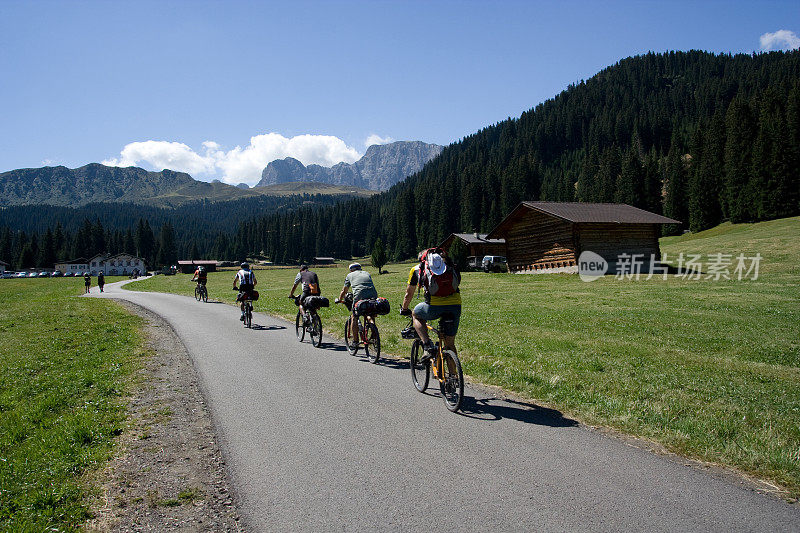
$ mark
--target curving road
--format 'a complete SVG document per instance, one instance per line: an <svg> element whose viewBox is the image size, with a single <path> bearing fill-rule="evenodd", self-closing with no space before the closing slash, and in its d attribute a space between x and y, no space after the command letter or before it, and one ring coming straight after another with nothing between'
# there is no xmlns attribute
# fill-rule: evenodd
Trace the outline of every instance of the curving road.
<svg viewBox="0 0 800 533"><path fill-rule="evenodd" d="M376 366L347 354L338 342L326 342L320 350L297 342L292 324L263 314L254 315L255 330L245 330L238 320L239 310L224 304L202 304L183 296L122 290L119 283L106 285L106 292L91 297L122 298L151 310L169 322L193 358L238 494L241 513L248 531L412 531L424 529L468 531L800 531L800 507L758 493L732 476L713 474L630 445L577 424L552 410L495 398L485 392L468 388L464 415L449 414L437 394L423 395L414 391L406 363L389 361Z"/></svg>

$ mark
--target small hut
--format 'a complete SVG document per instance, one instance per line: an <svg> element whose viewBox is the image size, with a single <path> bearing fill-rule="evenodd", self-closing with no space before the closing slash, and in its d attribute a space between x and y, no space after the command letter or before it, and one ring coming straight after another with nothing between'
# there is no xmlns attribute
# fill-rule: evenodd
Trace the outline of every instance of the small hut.
<svg viewBox="0 0 800 533"><path fill-rule="evenodd" d="M523 273L578 272L578 257L585 251L595 252L608 262L609 273L616 273L618 259L625 254L640 257L647 263L653 257L660 258L659 240L661 224L681 224L678 221L625 204L534 201L521 203L486 236L491 239L505 238L507 251L506 255L510 272Z"/></svg>

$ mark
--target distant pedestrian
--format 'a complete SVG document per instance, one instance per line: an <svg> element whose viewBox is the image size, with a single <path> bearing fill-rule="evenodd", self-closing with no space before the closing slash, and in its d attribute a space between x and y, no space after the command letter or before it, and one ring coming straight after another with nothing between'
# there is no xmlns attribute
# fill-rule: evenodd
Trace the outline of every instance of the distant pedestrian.
<svg viewBox="0 0 800 533"><path fill-rule="evenodd" d="M84 275L85 289L85 293L90 293L91 278L89 273L87 271Z"/></svg>
<svg viewBox="0 0 800 533"><path fill-rule="evenodd" d="M104 277L104 273L99 271L97 281L101 294L103 290L105 282Z"/></svg>

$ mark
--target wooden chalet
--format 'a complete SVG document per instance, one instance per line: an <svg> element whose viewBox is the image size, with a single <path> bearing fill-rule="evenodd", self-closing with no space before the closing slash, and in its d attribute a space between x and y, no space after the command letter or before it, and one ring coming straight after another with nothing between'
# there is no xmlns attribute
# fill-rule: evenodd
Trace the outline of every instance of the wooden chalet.
<svg viewBox="0 0 800 533"><path fill-rule="evenodd" d="M468 256L473 256L482 257L486 255L505 255L506 251L506 244L504 239L487 239L487 234L471 233L451 233L438 247L448 250L457 239L463 242L468 251Z"/></svg>
<svg viewBox="0 0 800 533"><path fill-rule="evenodd" d="M506 239L506 255L510 272L521 273L578 272L578 257L584 251L591 251L603 257L608 262L610 274L616 272L618 257L622 254L640 254L647 268L652 253L657 260L660 256L659 241L661 224L680 224L679 221L624 204L561 202L534 201L521 203L486 236L490 239Z"/></svg>
<svg viewBox="0 0 800 533"><path fill-rule="evenodd" d="M193 274L198 266L204 266L207 272L215 272L217 268L218 262L215 260L180 260L178 263L178 269L185 274Z"/></svg>

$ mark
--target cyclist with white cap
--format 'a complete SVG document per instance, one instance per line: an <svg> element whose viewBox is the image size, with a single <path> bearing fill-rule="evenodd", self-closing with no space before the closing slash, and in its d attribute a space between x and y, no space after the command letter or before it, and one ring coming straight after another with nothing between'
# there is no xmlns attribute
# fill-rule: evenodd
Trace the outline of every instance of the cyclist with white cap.
<svg viewBox="0 0 800 533"><path fill-rule="evenodd" d="M349 267L349 273L345 279L343 288L339 296L338 301L344 301L346 293L349 287L353 293L353 304L351 310L352 317L351 324L352 342L357 345L359 337L358 333L358 317L355 304L361 300L378 298L378 294L370 274L363 270L359 263L352 263Z"/></svg>
<svg viewBox="0 0 800 533"><path fill-rule="evenodd" d="M461 277L459 272L441 249L428 249L419 254L419 263L412 268L409 274L407 290L401 308L401 313L406 314L415 291L424 288L425 301L416 305L412 311L414 327L423 343L426 353L421 362L432 358L435 354L435 348L428 334L427 321L438 319L447 314L453 320L439 324L444 338L445 348L456 351L454 342L460 320L462 303L459 288Z"/></svg>

